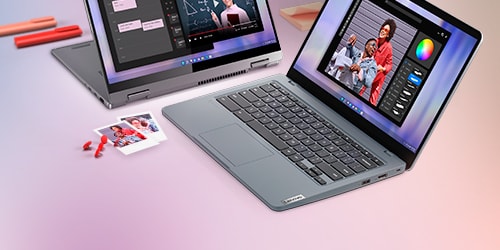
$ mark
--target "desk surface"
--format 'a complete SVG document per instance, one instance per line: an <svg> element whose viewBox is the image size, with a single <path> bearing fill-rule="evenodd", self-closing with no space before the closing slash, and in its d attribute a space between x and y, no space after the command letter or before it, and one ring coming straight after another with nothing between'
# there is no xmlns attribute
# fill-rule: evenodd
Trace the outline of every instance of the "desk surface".
<svg viewBox="0 0 500 250"><path fill-rule="evenodd" d="M271 211L161 115L162 106L275 73L286 73L306 33L298 30L279 16L279 9L313 1L303 0L281 1L271 0L270 4L285 57L280 65L208 85L111 110L106 109L65 69L48 52L53 48L91 39L82 0L58 1L54 0L34 1L19 0L0 2L0 25L52 14L59 20L59 25L79 24L85 30L81 38L17 50L11 37L0 37L0 50L2 55L0 105L2 135L0 177L0 249L36 250L157 249L500 249L500 215L500 164L497 156L500 138L496 127L500 117L497 103L500 86L496 81L499 34L496 20L500 3L480 0L483 4L470 5L470 1L462 0L453 1L437 0L430 1L482 30L485 38L482 46L414 169L403 175L345 194L281 213ZM92 153L82 152L81 147L88 140L99 141L93 129L112 123L119 116L151 110L169 139L154 148L127 156L109 147L102 158L94 160Z"/></svg>

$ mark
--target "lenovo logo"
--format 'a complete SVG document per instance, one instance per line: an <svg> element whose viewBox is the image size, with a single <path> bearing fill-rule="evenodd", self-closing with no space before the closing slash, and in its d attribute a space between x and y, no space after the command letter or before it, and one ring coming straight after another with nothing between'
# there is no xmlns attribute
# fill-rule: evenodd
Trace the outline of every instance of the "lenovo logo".
<svg viewBox="0 0 500 250"><path fill-rule="evenodd" d="M301 195L299 195L283 200L282 202L286 205L299 201L305 199L305 195L304 197L301 193Z"/></svg>

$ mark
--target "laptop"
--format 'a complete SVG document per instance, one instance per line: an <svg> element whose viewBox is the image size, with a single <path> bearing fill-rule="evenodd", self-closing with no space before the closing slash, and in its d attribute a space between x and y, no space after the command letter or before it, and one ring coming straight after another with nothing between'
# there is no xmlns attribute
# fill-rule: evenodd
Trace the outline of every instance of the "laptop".
<svg viewBox="0 0 500 250"><path fill-rule="evenodd" d="M388 179L411 170L481 42L482 36L479 31L425 1L415 0L327 0L287 74L273 75L235 87L168 106L162 109L163 115L181 130L272 210L281 211L317 201ZM336 63L336 58L343 54L342 64ZM346 63L345 57L351 58L351 63ZM341 77L339 73L351 75Z"/></svg>
<svg viewBox="0 0 500 250"><path fill-rule="evenodd" d="M78 78L107 108L114 108L135 101L145 99L212 82L221 79L245 73L253 69L275 65L281 61L282 53L266 0L236 0L232 1L248 16L249 21L234 27L218 26L211 15L217 16L217 20L221 20L221 14L227 7L222 1L195 1L119 0L109 1L85 0L86 8L94 40L52 50L52 54Z"/></svg>

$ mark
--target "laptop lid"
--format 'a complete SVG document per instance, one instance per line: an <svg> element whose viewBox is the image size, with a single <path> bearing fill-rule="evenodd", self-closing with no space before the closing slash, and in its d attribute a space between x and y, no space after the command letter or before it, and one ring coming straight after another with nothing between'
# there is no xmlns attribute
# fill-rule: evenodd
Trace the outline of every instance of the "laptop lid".
<svg viewBox="0 0 500 250"><path fill-rule="evenodd" d="M266 0L200 1L117 0L111 1L85 0L86 6L94 38L101 61L103 74L109 96L107 107L112 108L139 99L147 98L214 81L223 78L243 73L253 68L274 65L282 59L280 47ZM234 15L238 15L238 22L236 24ZM226 24L229 19L234 22L230 25Z"/></svg>
<svg viewBox="0 0 500 250"><path fill-rule="evenodd" d="M308 36L287 75L358 127L406 162L409 171L443 111L480 44L482 36L479 31L425 1L415 0L326 0L322 12ZM348 45L354 34L356 38L355 47L361 55L355 59L345 51L357 52ZM382 43L381 35L392 35L388 43ZM342 70L350 73L351 79L339 77ZM350 64L360 65L352 74ZM374 48L374 56L369 55ZM347 57L351 62L345 63ZM381 64L385 69L379 69Z"/></svg>

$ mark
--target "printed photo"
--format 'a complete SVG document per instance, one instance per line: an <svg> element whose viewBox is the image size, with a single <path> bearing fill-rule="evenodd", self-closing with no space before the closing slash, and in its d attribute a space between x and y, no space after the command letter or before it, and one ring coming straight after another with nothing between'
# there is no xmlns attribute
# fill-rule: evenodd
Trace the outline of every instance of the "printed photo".
<svg viewBox="0 0 500 250"><path fill-rule="evenodd" d="M156 140L150 138L146 135L140 132L127 122L126 121L122 121L117 123L112 124L94 130L99 136L106 135L108 138L108 142L120 151L126 155L140 151L159 144Z"/></svg>
<svg viewBox="0 0 500 250"><path fill-rule="evenodd" d="M121 121L126 121L141 133L159 142L167 140L166 136L158 125L157 120L153 116L151 112L145 112L143 113L129 115L117 118Z"/></svg>

